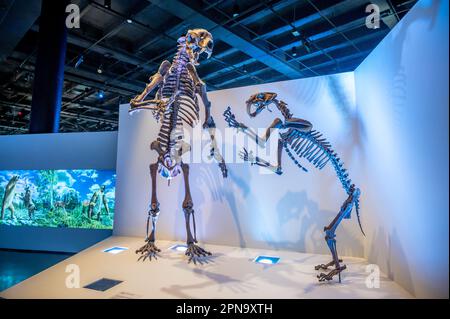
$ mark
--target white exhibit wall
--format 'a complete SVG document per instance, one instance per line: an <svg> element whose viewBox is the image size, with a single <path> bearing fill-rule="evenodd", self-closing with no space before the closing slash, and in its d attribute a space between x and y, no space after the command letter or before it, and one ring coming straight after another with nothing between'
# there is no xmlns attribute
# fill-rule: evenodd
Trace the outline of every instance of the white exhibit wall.
<svg viewBox="0 0 450 319"><path fill-rule="evenodd" d="M117 143L117 132L95 132L91 133L64 133L42 134L28 134L0 136L0 170L69 169L101 169L114 170L116 165ZM112 230L64 228L54 228L44 227L0 225L0 248L68 252L77 252L90 246L112 235Z"/></svg>
<svg viewBox="0 0 450 319"><path fill-rule="evenodd" d="M232 152L241 148L228 140L222 150L228 162L229 175L228 179L222 179L218 165L209 163L191 164L191 186L197 225L197 236L200 241L211 243L247 247L284 249L313 253L329 253L324 238L323 227L329 224L338 212L346 196L331 166L320 171L313 168L307 174L301 170L283 153L283 176L265 174L259 168L243 163L235 163ZM276 116L281 116L278 111L264 112L256 119L250 119L245 112L245 102L252 94L262 91L273 91L288 104L295 116L310 120L316 129L324 134L344 161L352 176L359 166L358 153L361 146L355 115L355 97L353 72L330 76L326 76L251 86L211 92L209 96L212 103L212 111L217 127L217 139L224 135L226 124L222 115L227 106L231 106L238 120L256 128L266 128ZM149 145L156 138L159 127L149 112L142 111L131 116L127 114L128 104L120 107L117 169L115 235L132 236L145 236L145 226L150 197L150 187L149 164L156 161L156 152L150 150ZM157 239L185 240L184 216L181 207L184 195L183 176L177 176L168 187L166 180L158 176L157 186L161 212L158 223ZM354 256L363 256L364 241L354 214L352 220L345 220L337 232L338 248L341 255ZM191 154L197 153L201 149L194 143ZM366 208L362 207L362 220L365 225ZM276 143L277 137L276 131L270 140ZM193 132L202 132L198 126Z"/></svg>
<svg viewBox="0 0 450 319"><path fill-rule="evenodd" d="M355 71L356 94L361 136L361 161L363 165L360 178L365 195L362 199L367 237L365 254L369 261L379 265L383 271L417 297L448 297L449 279L448 257L449 243L449 192L449 151L448 36L448 1L419 1L382 42Z"/></svg>

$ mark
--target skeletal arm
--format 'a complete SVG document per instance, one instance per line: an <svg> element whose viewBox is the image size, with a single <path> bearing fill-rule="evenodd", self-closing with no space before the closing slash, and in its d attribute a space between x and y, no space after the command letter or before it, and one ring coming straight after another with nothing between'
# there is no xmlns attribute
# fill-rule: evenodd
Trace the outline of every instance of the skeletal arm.
<svg viewBox="0 0 450 319"><path fill-rule="evenodd" d="M279 138L277 145L277 162L276 164L272 164L269 162L257 156L253 156L252 152L249 153L244 147L242 151L240 151L239 156L245 161L247 161L251 163L251 165L257 165L263 167L264 167L277 174L280 175L282 174L281 157L282 157L283 141Z"/></svg>
<svg viewBox="0 0 450 319"><path fill-rule="evenodd" d="M231 108L229 106L225 112L224 111L225 121L230 125L228 126L237 128L246 134L251 138L261 147L265 147L266 144L274 128L284 128L284 125L281 119L277 118L273 121L271 125L267 128L263 136L259 137L254 130L248 127L244 124L239 122L235 119L235 115L231 112ZM281 161L282 152L283 144L283 140L279 139L277 146L277 164L275 165L268 162L250 153L244 148L239 154L241 158L245 161L249 161L252 165L256 165L260 166L265 167L277 174L282 174Z"/></svg>
<svg viewBox="0 0 450 319"><path fill-rule="evenodd" d="M243 124L242 130L245 134L254 140L258 145L259 146L264 148L273 130L277 128L278 129L283 128L283 123L280 118L276 118L267 128L263 136L259 137L256 132L252 129L244 125Z"/></svg>
<svg viewBox="0 0 450 319"><path fill-rule="evenodd" d="M169 61L165 60L161 64L158 70L158 72L153 75L149 78L150 82L146 86L142 93L138 95L130 101L131 109L133 109L147 104L150 102L145 100L148 95L158 86L160 85L164 78L164 76L168 71L170 69L171 65Z"/></svg>
<svg viewBox="0 0 450 319"><path fill-rule="evenodd" d="M225 119L229 126L236 128L244 133L257 143L261 147L265 147L266 144L274 128L280 129L285 127L281 119L277 118L272 122L266 130L262 137L259 137L255 131L251 128L235 119L235 115L231 112L231 108L229 106L224 113Z"/></svg>
<svg viewBox="0 0 450 319"><path fill-rule="evenodd" d="M205 107L205 119L203 124L203 128L208 130L211 140L210 156L214 158L217 162L221 170L223 177L226 178L227 176L227 168L224 160L219 150L215 137L215 129L216 127L213 118L210 113L211 103L207 97L206 86L204 82L200 78L197 73L195 66L188 62L187 68L194 82L197 94L199 94Z"/></svg>

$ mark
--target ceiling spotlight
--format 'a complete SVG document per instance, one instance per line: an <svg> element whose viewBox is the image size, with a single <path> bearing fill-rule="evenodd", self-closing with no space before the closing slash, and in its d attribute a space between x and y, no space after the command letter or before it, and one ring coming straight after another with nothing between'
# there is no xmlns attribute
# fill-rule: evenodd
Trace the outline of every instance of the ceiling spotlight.
<svg viewBox="0 0 450 319"><path fill-rule="evenodd" d="M99 90L97 94L98 99L103 99L104 97L104 91L103 90Z"/></svg>
<svg viewBox="0 0 450 319"><path fill-rule="evenodd" d="M129 24L132 24L133 22L134 21L130 18L127 18L126 22Z"/></svg>
<svg viewBox="0 0 450 319"><path fill-rule="evenodd" d="M294 29L291 31L291 32L293 36L297 37L300 36L300 32L298 30Z"/></svg>
<svg viewBox="0 0 450 319"><path fill-rule="evenodd" d="M292 47L291 53L293 57L296 57L297 55L297 49L294 45L294 47Z"/></svg>
<svg viewBox="0 0 450 319"><path fill-rule="evenodd" d="M107 8L111 8L111 0L104 0L104 7Z"/></svg>
<svg viewBox="0 0 450 319"><path fill-rule="evenodd" d="M80 55L75 65L75 68L78 68L84 61L84 59L83 55Z"/></svg>
<svg viewBox="0 0 450 319"><path fill-rule="evenodd" d="M235 18L238 16L239 16L240 12L240 9L238 4L237 1L236 1L233 6L232 13L232 17Z"/></svg>
<svg viewBox="0 0 450 319"><path fill-rule="evenodd" d="M103 65L101 64L97 69L97 73L100 74L104 73L103 72Z"/></svg>

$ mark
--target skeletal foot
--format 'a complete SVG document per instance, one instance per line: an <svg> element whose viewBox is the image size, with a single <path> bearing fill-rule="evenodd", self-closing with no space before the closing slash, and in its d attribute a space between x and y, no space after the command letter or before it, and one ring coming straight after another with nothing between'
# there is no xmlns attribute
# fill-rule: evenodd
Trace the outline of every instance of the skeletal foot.
<svg viewBox="0 0 450 319"><path fill-rule="evenodd" d="M147 243L143 246L137 250L136 249L136 254L141 254L141 255L138 259L139 262L142 258L142 262L143 260L144 262L147 257L151 262L152 256L156 261L157 259L157 254L162 251L161 250L157 248L153 241L148 241L147 239Z"/></svg>
<svg viewBox="0 0 450 319"><path fill-rule="evenodd" d="M319 269L327 270L328 268L329 267L335 264L334 261L332 261L326 264L321 264L314 266L315 270L321 270ZM339 262L343 262L343 260L341 259L339 259Z"/></svg>
<svg viewBox="0 0 450 319"><path fill-rule="evenodd" d="M198 261L201 265L203 262L207 262L207 257L213 254L211 254L211 253L193 243L189 244L188 243L188 247L185 253L185 255L189 257L188 261L189 263L193 261L195 265Z"/></svg>
<svg viewBox="0 0 450 319"><path fill-rule="evenodd" d="M344 269L345 271L346 267L345 265L341 265L340 268L336 268L332 270L328 273L319 273L321 274L316 276L319 280L319 282L328 281L332 280L335 275L339 275L339 282L340 280L340 274Z"/></svg>

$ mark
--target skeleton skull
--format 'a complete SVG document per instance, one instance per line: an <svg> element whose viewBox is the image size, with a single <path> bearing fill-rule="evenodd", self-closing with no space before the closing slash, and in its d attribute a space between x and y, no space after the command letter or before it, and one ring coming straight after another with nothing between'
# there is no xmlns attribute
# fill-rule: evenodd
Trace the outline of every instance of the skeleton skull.
<svg viewBox="0 0 450 319"><path fill-rule="evenodd" d="M186 46L186 50L190 57L191 62L195 65L199 65L197 61L199 57L202 53L206 53L208 58L211 56L214 44L212 35L207 30L203 29L193 29L188 31L186 35L182 41L184 40Z"/></svg>
<svg viewBox="0 0 450 319"><path fill-rule="evenodd" d="M276 99L277 95L276 93L266 92L261 92L263 93L258 93L253 95L246 101L247 111L248 115L251 117L255 117L262 111L266 108L267 108L269 104L273 103ZM253 105L254 109L252 111L252 107Z"/></svg>

